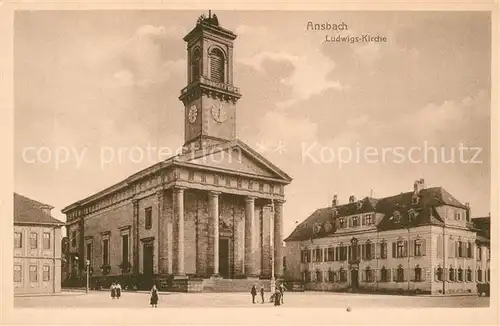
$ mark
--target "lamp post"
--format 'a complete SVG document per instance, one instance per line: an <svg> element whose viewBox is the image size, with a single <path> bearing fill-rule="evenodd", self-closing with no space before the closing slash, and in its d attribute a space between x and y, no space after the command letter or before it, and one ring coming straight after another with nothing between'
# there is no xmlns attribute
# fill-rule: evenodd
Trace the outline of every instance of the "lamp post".
<svg viewBox="0 0 500 326"><path fill-rule="evenodd" d="M86 260L86 292L87 294L89 290L89 286L90 270L90 260Z"/></svg>
<svg viewBox="0 0 500 326"><path fill-rule="evenodd" d="M271 278L271 282L270 286L271 294L274 294L276 290L275 274L274 265L275 256L274 249L274 200L271 200L271 212L273 212L272 216L270 219L270 228L271 232L269 233L273 236L270 237L271 241L271 271L272 273Z"/></svg>

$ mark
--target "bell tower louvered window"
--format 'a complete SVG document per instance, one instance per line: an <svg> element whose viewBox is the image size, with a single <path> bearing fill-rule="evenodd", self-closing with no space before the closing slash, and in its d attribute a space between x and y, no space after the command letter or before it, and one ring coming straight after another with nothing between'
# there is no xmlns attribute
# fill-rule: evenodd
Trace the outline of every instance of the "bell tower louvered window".
<svg viewBox="0 0 500 326"><path fill-rule="evenodd" d="M210 75L212 80L217 82L221 82L224 83L225 77L225 63L224 56L221 50L216 48L211 51L210 56Z"/></svg>
<svg viewBox="0 0 500 326"><path fill-rule="evenodd" d="M199 48L196 48L193 52L192 56L191 65L191 82L198 80L200 78L201 66L201 54Z"/></svg>

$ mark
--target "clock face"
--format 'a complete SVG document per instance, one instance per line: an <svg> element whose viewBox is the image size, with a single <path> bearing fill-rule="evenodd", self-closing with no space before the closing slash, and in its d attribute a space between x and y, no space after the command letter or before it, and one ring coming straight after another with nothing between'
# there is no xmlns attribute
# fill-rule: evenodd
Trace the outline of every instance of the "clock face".
<svg viewBox="0 0 500 326"><path fill-rule="evenodd" d="M220 123L221 123L227 120L228 118L226 110L222 104L217 104L213 105L211 110L214 120Z"/></svg>
<svg viewBox="0 0 500 326"><path fill-rule="evenodd" d="M198 110L196 105L192 105L189 110L188 115L188 120L190 123L194 123L196 120L198 112Z"/></svg>

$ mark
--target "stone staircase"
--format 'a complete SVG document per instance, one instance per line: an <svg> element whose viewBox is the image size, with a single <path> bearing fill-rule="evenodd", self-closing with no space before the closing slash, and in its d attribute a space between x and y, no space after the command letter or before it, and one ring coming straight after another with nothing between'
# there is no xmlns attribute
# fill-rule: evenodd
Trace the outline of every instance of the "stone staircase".
<svg viewBox="0 0 500 326"><path fill-rule="evenodd" d="M270 280L252 279L233 279L213 278L208 279L203 279L203 292L212 292L216 293L221 292L250 292L252 285L256 285L258 293L260 290L260 288L262 285L267 293L270 291Z"/></svg>

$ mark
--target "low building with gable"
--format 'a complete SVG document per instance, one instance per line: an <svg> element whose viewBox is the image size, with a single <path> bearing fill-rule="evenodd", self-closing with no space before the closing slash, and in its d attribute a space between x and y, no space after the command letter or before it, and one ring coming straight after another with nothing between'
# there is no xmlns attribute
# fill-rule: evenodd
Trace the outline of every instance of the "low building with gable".
<svg viewBox="0 0 500 326"><path fill-rule="evenodd" d="M348 291L450 294L457 293L476 293L477 282L489 283L489 237L479 228L488 229L490 225L479 220L473 224L469 203L463 204L441 187L426 188L425 180L421 179L414 182L413 191L383 198L366 197L360 200L351 195L347 204L340 205L335 195L330 207L318 209L304 221L285 239L286 265L285 277L290 281L301 281L306 290L335 291Z"/></svg>

